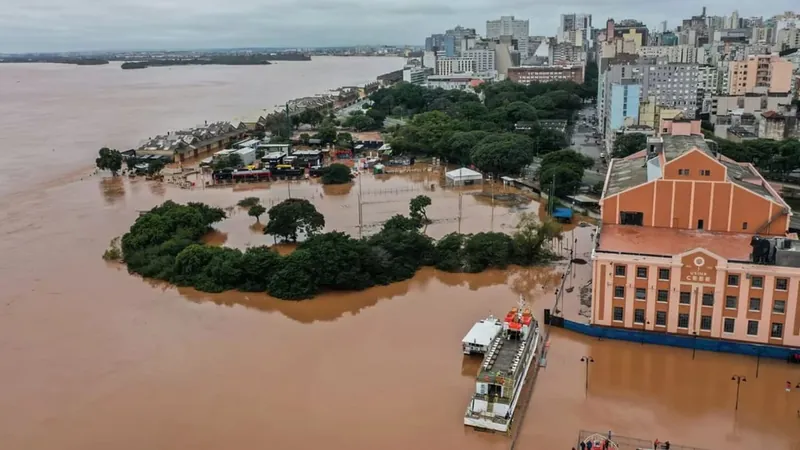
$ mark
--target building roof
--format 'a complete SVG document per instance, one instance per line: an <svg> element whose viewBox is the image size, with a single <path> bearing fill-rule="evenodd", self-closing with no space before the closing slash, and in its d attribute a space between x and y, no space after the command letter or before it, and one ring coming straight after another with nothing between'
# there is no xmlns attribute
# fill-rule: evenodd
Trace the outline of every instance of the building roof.
<svg viewBox="0 0 800 450"><path fill-rule="evenodd" d="M692 149L696 149L705 153L727 168L728 181L755 194L785 206L783 200L775 196L772 191L765 187L763 179L756 169L750 163L740 163L726 157L715 155L703 137L695 135L685 136L663 135L663 153L667 162L671 161ZM614 159L609 168L608 184L604 194L604 199L649 181L646 168L647 154L646 149L622 159Z"/></svg>
<svg viewBox="0 0 800 450"><path fill-rule="evenodd" d="M671 228L644 227L629 225L612 225L606 224L601 227L597 251L606 252L670 256L680 254L698 248L703 248L728 260L741 261L749 261L752 250L750 243L753 236L746 234L722 233L699 230L694 230Z"/></svg>
<svg viewBox="0 0 800 450"><path fill-rule="evenodd" d="M761 114L763 118L770 119L783 119L783 116L779 113L775 111L769 110L771 111L766 111Z"/></svg>
<svg viewBox="0 0 800 450"><path fill-rule="evenodd" d="M446 178L457 179L482 179L483 175L479 172L472 170L468 168L460 168L446 173Z"/></svg>

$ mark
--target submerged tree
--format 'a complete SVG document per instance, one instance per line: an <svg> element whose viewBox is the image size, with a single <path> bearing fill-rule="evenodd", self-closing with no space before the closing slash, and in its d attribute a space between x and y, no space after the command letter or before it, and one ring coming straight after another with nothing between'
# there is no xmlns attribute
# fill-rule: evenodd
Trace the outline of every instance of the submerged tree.
<svg viewBox="0 0 800 450"><path fill-rule="evenodd" d="M117 150L104 147L99 150L99 156L96 160L96 165L100 170L110 170L113 176L117 175L122 166L122 154Z"/></svg>
<svg viewBox="0 0 800 450"><path fill-rule="evenodd" d="M266 208L260 204L256 204L256 205L251 206L248 211L248 215L257 219L257 222L260 221L260 216L264 213L266 212Z"/></svg>
<svg viewBox="0 0 800 450"><path fill-rule="evenodd" d="M284 239L285 240L297 241L298 234L302 233L308 236L312 235L322 229L325 225L325 220L323 215L317 211L313 204L304 199L294 199L290 198L270 208L268 212L269 220L263 234L270 234Z"/></svg>
<svg viewBox="0 0 800 450"><path fill-rule="evenodd" d="M426 212L426 208L432 204L431 198L427 196L423 195L419 195L412 199L411 199L409 207L410 209L410 217L415 220L422 224L427 224L431 222L428 218Z"/></svg>
<svg viewBox="0 0 800 450"><path fill-rule="evenodd" d="M322 183L326 185L337 184L344 184L349 183L352 179L351 169L345 165L337 163L334 163L324 169L321 178Z"/></svg>

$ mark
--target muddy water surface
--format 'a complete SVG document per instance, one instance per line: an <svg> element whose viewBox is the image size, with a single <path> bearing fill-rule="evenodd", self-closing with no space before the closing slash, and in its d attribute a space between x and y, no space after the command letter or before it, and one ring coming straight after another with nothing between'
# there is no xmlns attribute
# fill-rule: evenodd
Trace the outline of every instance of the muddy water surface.
<svg viewBox="0 0 800 450"><path fill-rule="evenodd" d="M213 295L144 280L100 258L110 239L125 232L139 213L166 200L201 201L227 208L246 196L257 195L267 204L292 196L310 198L326 216L328 227L358 234L358 185L330 190L313 183L276 183L258 190L238 188L184 190L144 181L89 177L3 197L0 217L0 447L11 449L165 449L276 448L408 449L413 448L505 449L508 438L465 430L461 419L472 389L477 361L462 358L459 342L474 321L490 313L501 314L523 293L538 311L553 304L552 293L561 276L551 270L514 268L475 275L443 274L427 268L411 280L358 293L327 294L306 302L284 302L257 294L226 293ZM785 380L800 382L800 372L780 362L761 361L758 379L755 359L684 350L596 340L557 330L552 335L547 368L540 374L520 434L517 449L569 449L582 428L716 449L792 448L800 438L800 391L783 392ZM424 172L404 176L364 177L361 182L365 235L394 213L406 211L409 198L422 193L433 197L428 233L438 237L458 229L461 209L461 231L509 230L519 209L491 203L464 195L439 189L434 173ZM208 242L242 248L270 243L244 211L234 208ZM745 375L738 412L734 414L735 388L731 375ZM581 356L591 356L588 391ZM577 253L585 253L583 232L576 229ZM588 264L576 272L575 286L585 280Z"/></svg>

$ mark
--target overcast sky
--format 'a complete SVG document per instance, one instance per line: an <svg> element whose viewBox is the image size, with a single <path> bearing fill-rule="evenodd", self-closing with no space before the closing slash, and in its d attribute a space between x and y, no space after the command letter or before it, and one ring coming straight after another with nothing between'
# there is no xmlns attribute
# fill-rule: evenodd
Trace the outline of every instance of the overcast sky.
<svg viewBox="0 0 800 450"><path fill-rule="evenodd" d="M636 18L653 27L666 18L671 28L681 19L700 12L700 2L685 0L651 3L640 0L508 0L497 2L482 0L112 0L3 0L0 9L0 52L70 51L79 50L239 47L311 47L368 44L424 44L424 37L460 24L485 34L485 21L505 14L530 20L531 35L553 35L556 31L561 13L583 12L593 14L594 27L602 27L607 18ZM749 2L738 9L741 17L756 15L770 16L799 6L798 0L773 0L766 2ZM706 1L709 15L730 15L732 2L719 0Z"/></svg>

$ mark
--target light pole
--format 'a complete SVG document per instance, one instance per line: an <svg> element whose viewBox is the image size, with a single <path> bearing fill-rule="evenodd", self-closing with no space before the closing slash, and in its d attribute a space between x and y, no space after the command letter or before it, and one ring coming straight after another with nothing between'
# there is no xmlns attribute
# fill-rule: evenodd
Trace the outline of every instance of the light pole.
<svg viewBox="0 0 800 450"><path fill-rule="evenodd" d="M579 360L585 364L585 396L588 397L589 375L589 364L594 362L593 358L590 356L584 356Z"/></svg>
<svg viewBox="0 0 800 450"><path fill-rule="evenodd" d="M735 375L733 375L731 379L731 380L736 382L737 386L736 391L735 410L738 410L739 401L740 387L741 383L747 381L745 376Z"/></svg>
<svg viewBox="0 0 800 450"><path fill-rule="evenodd" d="M697 331L694 331L692 332L693 336L693 347L692 360L694 360L696 355L696 347L697 335Z"/></svg>

